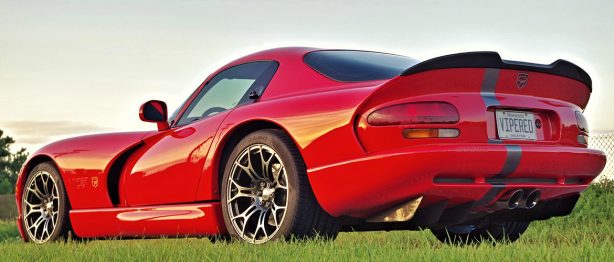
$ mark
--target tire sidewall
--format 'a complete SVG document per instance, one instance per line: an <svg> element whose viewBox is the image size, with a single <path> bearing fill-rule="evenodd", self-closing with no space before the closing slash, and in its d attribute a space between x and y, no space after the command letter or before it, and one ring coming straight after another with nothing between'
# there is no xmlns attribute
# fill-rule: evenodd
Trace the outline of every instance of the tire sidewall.
<svg viewBox="0 0 614 262"><path fill-rule="evenodd" d="M58 211L58 216L55 228L47 241L41 243L51 242L52 241L57 240L65 236L68 224L68 218L69 204L63 181L55 166L50 163L46 162L37 165L30 171L26 180L21 197L21 208L22 212L26 211L26 203L25 199L28 191L28 187L38 172L43 171L49 173L55 182L58 189L58 202L59 206ZM27 228L25 218L26 220L25 214L22 214L21 222L25 231L25 236L29 242L40 243L33 240L28 229Z"/></svg>
<svg viewBox="0 0 614 262"><path fill-rule="evenodd" d="M269 241L271 241L282 238L288 238L292 232L292 228L295 222L298 205L298 180L297 175L305 170L300 170L287 145L279 138L277 134L267 130L261 130L250 134L241 139L228 156L224 158L225 165L224 169L224 173L221 185L221 201L224 221L229 234L235 239L242 239L230 220L228 208L226 203L227 197L227 191L229 179L232 168L234 162L242 151L254 144L263 144L272 148L279 156L286 170L286 175L288 182L287 207L281 227Z"/></svg>

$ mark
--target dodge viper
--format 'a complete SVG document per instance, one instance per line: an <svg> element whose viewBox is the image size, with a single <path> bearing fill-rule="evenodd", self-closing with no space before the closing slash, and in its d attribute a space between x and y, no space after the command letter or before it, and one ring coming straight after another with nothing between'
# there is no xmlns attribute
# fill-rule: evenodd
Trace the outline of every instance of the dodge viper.
<svg viewBox="0 0 614 262"><path fill-rule="evenodd" d="M19 232L24 240L39 243L69 238L206 237L259 244L279 239L335 238L340 231L403 230L429 229L439 240L447 243L478 242L486 240L513 241L520 237L532 221L571 214L581 194L605 166L605 153L587 147L589 131L583 112L592 91L591 78L582 68L561 59L547 65L504 60L495 52L475 52L447 55L420 62L409 57L377 52L292 47L261 51L233 61L210 75L174 113L168 115L166 103L153 99L140 106L140 120L157 124L157 130L80 136L52 143L33 153L23 166L16 188Z"/></svg>

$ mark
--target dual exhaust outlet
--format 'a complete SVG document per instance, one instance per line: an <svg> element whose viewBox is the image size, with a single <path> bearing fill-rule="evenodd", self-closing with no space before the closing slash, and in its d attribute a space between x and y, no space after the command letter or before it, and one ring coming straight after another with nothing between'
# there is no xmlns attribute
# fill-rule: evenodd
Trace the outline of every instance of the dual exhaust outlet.
<svg viewBox="0 0 614 262"><path fill-rule="evenodd" d="M496 206L505 208L511 210L519 208L531 209L537 205L539 201L541 196L541 192L537 189L531 190L518 189L514 190L508 192L496 202Z"/></svg>

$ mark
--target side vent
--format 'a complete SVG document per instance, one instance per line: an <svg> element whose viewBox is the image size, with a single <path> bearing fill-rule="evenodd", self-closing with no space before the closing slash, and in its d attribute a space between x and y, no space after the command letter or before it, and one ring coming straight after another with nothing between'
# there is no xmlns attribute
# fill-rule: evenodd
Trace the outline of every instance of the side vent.
<svg viewBox="0 0 614 262"><path fill-rule="evenodd" d="M108 193L112 203L115 206L120 204L119 189L119 180L124 166L129 157L138 149L144 144L142 142L132 146L132 147L126 150L122 153L120 155L114 162L110 168L107 178L107 183Z"/></svg>

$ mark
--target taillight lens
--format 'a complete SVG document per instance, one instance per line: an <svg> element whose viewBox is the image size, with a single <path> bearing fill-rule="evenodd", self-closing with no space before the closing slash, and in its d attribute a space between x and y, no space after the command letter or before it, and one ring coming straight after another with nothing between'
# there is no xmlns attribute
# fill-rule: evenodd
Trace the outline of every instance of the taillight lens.
<svg viewBox="0 0 614 262"><path fill-rule="evenodd" d="M575 115L576 119L579 130L588 133L589 131L588 124L586 120L586 119L581 112L577 111L576 110Z"/></svg>
<svg viewBox="0 0 614 262"><path fill-rule="evenodd" d="M459 114L457 109L451 104L444 102L419 102L417 103L409 103L394 105L379 109L373 112L368 116L367 121L370 125L376 126L395 125L424 124L451 124L459 122Z"/></svg>
<svg viewBox="0 0 614 262"><path fill-rule="evenodd" d="M410 139L429 138L455 138L459 136L460 132L458 129L448 129L450 128L441 129L435 128L427 129L417 128L419 129L412 128L402 130L402 135L406 138Z"/></svg>

